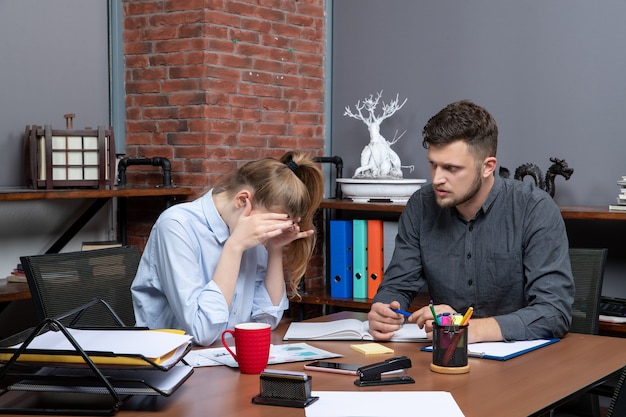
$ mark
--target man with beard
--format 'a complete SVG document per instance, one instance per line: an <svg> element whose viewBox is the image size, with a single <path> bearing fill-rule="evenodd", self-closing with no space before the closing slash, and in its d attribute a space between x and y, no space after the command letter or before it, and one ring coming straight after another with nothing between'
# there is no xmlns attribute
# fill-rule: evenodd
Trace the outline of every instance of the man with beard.
<svg viewBox="0 0 626 417"><path fill-rule="evenodd" d="M429 120L423 130L423 146L427 149L432 183L416 192L410 199L399 220L394 253L368 315L371 334L378 340L389 340L405 319L391 309L407 309L415 296L425 285L433 301L435 313L464 313L471 305L474 309L469 332L469 342L526 340L564 336L570 328L574 286L568 253L568 242L564 223L557 206L546 192L527 182L495 176L498 128L492 116L483 108L467 100L450 104ZM431 335L433 315L431 306L424 306L411 314L406 320L422 327Z"/></svg>

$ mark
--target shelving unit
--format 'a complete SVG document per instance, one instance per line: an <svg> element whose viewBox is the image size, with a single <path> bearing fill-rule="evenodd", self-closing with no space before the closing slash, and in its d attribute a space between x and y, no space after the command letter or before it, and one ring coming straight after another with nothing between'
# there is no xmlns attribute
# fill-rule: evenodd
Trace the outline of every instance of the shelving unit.
<svg viewBox="0 0 626 417"><path fill-rule="evenodd" d="M375 218L384 217L397 219L406 205L380 202L364 203L356 203L347 199L324 199L320 205L321 210L331 211L328 215L348 218L359 212L364 213L365 216ZM372 300L368 299L345 298L332 298L326 285L322 288L310 289L301 294L302 299L294 302L304 304L338 307L356 310L369 310ZM602 221L626 221L626 212L615 212L609 211L608 206L560 206L562 216L565 220ZM607 323L607 325L601 324L600 329L605 334L626 336L626 325L618 325ZM415 307L426 304L428 299L426 294L419 294L414 303Z"/></svg>

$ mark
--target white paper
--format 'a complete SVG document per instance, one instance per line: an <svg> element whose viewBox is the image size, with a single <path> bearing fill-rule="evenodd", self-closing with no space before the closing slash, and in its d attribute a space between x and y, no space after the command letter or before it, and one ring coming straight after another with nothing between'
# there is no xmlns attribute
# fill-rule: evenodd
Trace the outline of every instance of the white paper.
<svg viewBox="0 0 626 417"><path fill-rule="evenodd" d="M318 400L305 408L305 417L392 417L416 415L414 410L419 410L419 416L431 416L464 417L455 400L449 392L434 391L378 391L374 392L330 391L313 391L311 396L319 396Z"/></svg>
<svg viewBox="0 0 626 417"><path fill-rule="evenodd" d="M304 343L291 343L293 344L270 345L270 355L268 361L268 365L292 362L305 361L332 358L341 357L342 355L317 348ZM223 347L219 348L215 348L195 349L189 352L184 358L191 366L197 367L225 365L231 367L238 367L237 363L227 350ZM235 353L236 351L235 346L229 346Z"/></svg>
<svg viewBox="0 0 626 417"><path fill-rule="evenodd" d="M191 340L191 336L182 334L163 331L135 330L89 330L67 329L84 351L111 352L119 355L121 354L142 355L148 358L158 358L174 350ZM61 331L49 331L34 338L32 342L28 345L28 349L59 350L76 350Z"/></svg>

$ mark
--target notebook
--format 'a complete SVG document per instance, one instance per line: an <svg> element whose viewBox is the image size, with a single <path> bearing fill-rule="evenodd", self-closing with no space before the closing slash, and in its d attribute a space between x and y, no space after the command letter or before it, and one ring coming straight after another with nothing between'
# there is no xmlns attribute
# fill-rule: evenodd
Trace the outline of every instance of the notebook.
<svg viewBox="0 0 626 417"><path fill-rule="evenodd" d="M284 336L283 340L374 340L368 329L368 321L361 321L357 319L343 319L327 322L292 322ZM428 341L425 331L413 323L406 323L400 330L396 331L390 341L401 342L423 342Z"/></svg>

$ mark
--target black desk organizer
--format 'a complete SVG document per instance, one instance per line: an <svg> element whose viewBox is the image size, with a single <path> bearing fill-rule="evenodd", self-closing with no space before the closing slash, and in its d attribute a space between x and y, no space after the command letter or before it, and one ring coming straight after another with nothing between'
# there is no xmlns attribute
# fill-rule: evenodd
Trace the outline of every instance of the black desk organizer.
<svg viewBox="0 0 626 417"><path fill-rule="evenodd" d="M96 299L57 318L46 318L35 327L0 341L0 353L9 358L0 368L0 414L115 415L125 401L136 395L170 396L194 371L183 359L163 366L141 355L120 355L109 352L86 351L79 345L66 326L61 323L62 319L85 310L98 303L103 303L113 317L118 317L103 300ZM61 332L75 350L55 350L29 349L28 347L35 337L48 331ZM74 364L58 362L37 363L33 362L20 362L19 357L24 354L59 356L76 356L82 358L84 364ZM146 366L119 365L96 365L90 356L109 357L126 357L143 360ZM161 378L172 375L177 382L166 391L151 383L152 378L145 378L146 374ZM145 330L145 328L127 327L97 328L97 330ZM191 348L190 344L179 357L182 358ZM22 343L18 348L10 347Z"/></svg>

